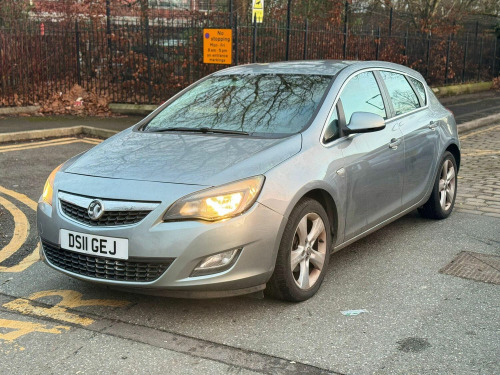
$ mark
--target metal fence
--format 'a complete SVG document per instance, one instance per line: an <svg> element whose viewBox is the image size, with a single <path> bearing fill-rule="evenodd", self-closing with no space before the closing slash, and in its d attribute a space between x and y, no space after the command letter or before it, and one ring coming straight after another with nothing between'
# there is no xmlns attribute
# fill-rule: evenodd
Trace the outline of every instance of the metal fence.
<svg viewBox="0 0 500 375"><path fill-rule="evenodd" d="M237 18L228 13L201 14L151 21L144 19L135 23L113 23L69 22L49 23L31 22L0 30L0 106L28 105L49 100L68 90L76 83L97 95L109 98L112 102L133 103L160 103L191 83L206 75L227 66L203 63L203 27L233 28L233 65L255 62L265 62L289 60L320 59L385 60L410 66L423 74L431 85L487 80L498 75L500 66L497 39L492 35L471 34L440 36L403 32L382 33L380 28L369 31L357 31L345 25L337 28L325 23L315 22L297 18L267 19L261 24L253 23L250 18Z"/></svg>

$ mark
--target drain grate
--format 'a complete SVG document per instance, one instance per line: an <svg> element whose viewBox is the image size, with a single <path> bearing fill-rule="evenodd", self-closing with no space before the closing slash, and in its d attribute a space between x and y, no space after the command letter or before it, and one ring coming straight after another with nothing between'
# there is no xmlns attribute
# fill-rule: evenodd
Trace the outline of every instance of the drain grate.
<svg viewBox="0 0 500 375"><path fill-rule="evenodd" d="M439 271L441 273L488 283L500 284L500 256L464 251L462 251L447 265Z"/></svg>

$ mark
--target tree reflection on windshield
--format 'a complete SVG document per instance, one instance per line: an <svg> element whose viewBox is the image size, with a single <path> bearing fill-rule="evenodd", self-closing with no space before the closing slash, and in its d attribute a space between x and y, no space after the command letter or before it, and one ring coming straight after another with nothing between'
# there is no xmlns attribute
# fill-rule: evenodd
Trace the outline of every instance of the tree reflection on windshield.
<svg viewBox="0 0 500 375"><path fill-rule="evenodd" d="M208 128L244 131L250 133L260 133L289 134L298 132L307 125L323 96L332 78L328 76L308 75L273 74L263 74L261 75L228 75L212 77L202 82L187 92L172 103L148 123L145 129L149 131L157 131L173 127Z"/></svg>

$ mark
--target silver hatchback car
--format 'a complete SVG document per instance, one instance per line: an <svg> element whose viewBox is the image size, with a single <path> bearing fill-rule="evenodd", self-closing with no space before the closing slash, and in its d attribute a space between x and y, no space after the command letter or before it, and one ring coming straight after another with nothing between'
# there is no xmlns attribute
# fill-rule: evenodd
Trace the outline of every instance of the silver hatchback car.
<svg viewBox="0 0 500 375"><path fill-rule="evenodd" d="M427 218L444 219L451 213L455 201L460 155L457 127L452 114L441 105L420 74L406 67L386 62L302 61L238 66L219 71L197 82L176 95L139 123L60 165L49 177L38 205L37 223L42 245L42 257L49 266L75 278L146 293L192 297L230 296L264 290L275 297L291 301L307 300L318 290L327 270L330 254L350 244L415 209Z"/></svg>

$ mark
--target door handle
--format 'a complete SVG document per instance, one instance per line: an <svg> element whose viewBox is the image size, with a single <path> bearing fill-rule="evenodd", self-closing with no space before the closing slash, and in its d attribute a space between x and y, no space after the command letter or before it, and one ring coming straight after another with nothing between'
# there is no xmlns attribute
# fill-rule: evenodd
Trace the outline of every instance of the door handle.
<svg viewBox="0 0 500 375"><path fill-rule="evenodd" d="M434 130L435 130L438 125L437 122L431 121L430 122L428 126L429 129Z"/></svg>
<svg viewBox="0 0 500 375"><path fill-rule="evenodd" d="M401 138L398 139L394 138L390 140L389 146L390 148L396 150L401 143Z"/></svg>

